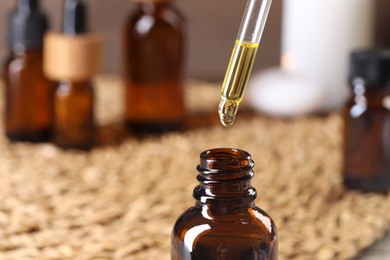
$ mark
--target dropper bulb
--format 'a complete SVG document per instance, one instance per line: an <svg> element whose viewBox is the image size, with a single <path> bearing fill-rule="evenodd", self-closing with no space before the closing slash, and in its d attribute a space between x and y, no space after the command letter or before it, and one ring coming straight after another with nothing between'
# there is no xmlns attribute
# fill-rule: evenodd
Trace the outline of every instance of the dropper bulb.
<svg viewBox="0 0 390 260"><path fill-rule="evenodd" d="M64 34L67 35L74 35L86 33L87 30L86 25L86 7L84 1L80 0L66 0L65 4L64 17Z"/></svg>

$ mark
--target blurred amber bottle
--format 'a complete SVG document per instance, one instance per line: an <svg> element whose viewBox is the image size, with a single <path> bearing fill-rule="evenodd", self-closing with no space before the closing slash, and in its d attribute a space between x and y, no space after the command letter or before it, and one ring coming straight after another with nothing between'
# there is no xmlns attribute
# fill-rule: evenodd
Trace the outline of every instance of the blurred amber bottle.
<svg viewBox="0 0 390 260"><path fill-rule="evenodd" d="M92 79L100 69L100 38L95 35L87 34L86 23L86 7L84 1L80 0L65 0L64 23L64 29L63 34L50 33L45 36L45 73L53 80L59 82L56 89L54 101L55 112L54 119L54 143L60 147L87 150L91 149L95 142L94 101L94 90L92 84Z"/></svg>
<svg viewBox="0 0 390 260"><path fill-rule="evenodd" d="M4 66L5 96L5 131L8 138L14 141L29 141L36 142L49 140L52 126L52 117L53 113L52 100L53 90L51 84L45 77L43 73L43 36L47 29L47 20L45 16L39 9L39 0L19 0L16 10L12 13L9 19L9 40L10 54Z"/></svg>
<svg viewBox="0 0 390 260"><path fill-rule="evenodd" d="M137 132L160 132L180 129L183 125L185 114L185 109L183 93L184 69L185 36L184 21L183 17L173 5L170 0L133 0L137 3L134 13L130 16L126 25L124 36L124 69L126 89L125 106L125 120L128 127Z"/></svg>
<svg viewBox="0 0 390 260"><path fill-rule="evenodd" d="M199 174L197 178L200 184L194 190L193 196L196 201L195 206L190 208L179 217L174 227L171 240L171 259L176 260L232 259L270 260L278 258L278 240L276 228L272 219L262 210L255 206L256 191L251 185L251 179L254 174L252 169L254 165L250 155L245 151L233 149L214 149L203 152L200 157Z"/></svg>
<svg viewBox="0 0 390 260"><path fill-rule="evenodd" d="M61 81L58 85L55 96L55 116L54 143L58 146L64 148L72 148L84 150L89 150L94 146L95 138L94 107L94 90L91 82L87 81Z"/></svg>
<svg viewBox="0 0 390 260"><path fill-rule="evenodd" d="M356 52L351 55L350 74L350 80L353 93L352 97L344 109L344 165L343 169L344 183L347 187L364 191L383 192L388 192L390 189L390 51L369 50Z"/></svg>

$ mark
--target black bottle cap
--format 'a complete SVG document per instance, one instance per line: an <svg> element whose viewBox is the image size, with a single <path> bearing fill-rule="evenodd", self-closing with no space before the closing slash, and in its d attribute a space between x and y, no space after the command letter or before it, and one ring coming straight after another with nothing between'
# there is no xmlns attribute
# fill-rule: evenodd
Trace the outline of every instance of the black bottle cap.
<svg viewBox="0 0 390 260"><path fill-rule="evenodd" d="M18 0L17 8L13 11L9 17L8 26L8 30L9 34L8 43L10 48L15 50L16 49L22 50L31 49L41 49L43 45L43 37L47 30L48 26L47 18L39 9L39 0Z"/></svg>
<svg viewBox="0 0 390 260"><path fill-rule="evenodd" d="M357 79L362 79L367 87L374 86L387 86L390 82L390 50L379 50L373 49L371 50L367 50L357 51L352 53L350 59L350 67L349 82L353 87L353 82Z"/></svg>
<svg viewBox="0 0 390 260"><path fill-rule="evenodd" d="M84 1L80 0L66 0L65 4L64 17L64 24L63 33L66 35L73 35L82 34L86 33L87 30L86 25L86 15L87 17L86 10L87 12L86 7Z"/></svg>

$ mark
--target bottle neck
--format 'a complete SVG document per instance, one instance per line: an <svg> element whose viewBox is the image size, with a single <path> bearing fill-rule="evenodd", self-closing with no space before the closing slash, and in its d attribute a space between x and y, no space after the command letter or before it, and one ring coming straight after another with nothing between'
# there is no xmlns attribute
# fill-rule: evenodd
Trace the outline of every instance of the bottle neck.
<svg viewBox="0 0 390 260"><path fill-rule="evenodd" d="M197 205L211 207L217 210L220 209L224 211L229 210L240 210L254 206L254 201L257 195L256 191L251 185L251 180L254 175L253 169L254 163L249 154L245 151L234 149L215 149L206 151L201 154L201 161L197 168L199 173L197 177L199 184L194 190L193 196L197 201Z"/></svg>
<svg viewBox="0 0 390 260"><path fill-rule="evenodd" d="M39 0L19 0L18 5L16 11L12 13L9 20L8 29L8 41L9 47L15 51L21 51L35 49L41 49L43 46L43 41L44 35L47 29L48 25L46 17L38 8Z"/></svg>
<svg viewBox="0 0 390 260"><path fill-rule="evenodd" d="M59 81L59 85L66 86L70 86L68 87L76 89L81 88L87 88L92 87L92 81L87 79L85 80L63 80Z"/></svg>
<svg viewBox="0 0 390 260"><path fill-rule="evenodd" d="M40 49L35 49L31 50L21 49L15 48L17 49L12 49L9 54L10 57L14 59L36 60L42 60L43 56L43 51Z"/></svg>
<svg viewBox="0 0 390 260"><path fill-rule="evenodd" d="M18 9L21 10L27 10L32 11L30 10L38 9L38 0L18 0Z"/></svg>

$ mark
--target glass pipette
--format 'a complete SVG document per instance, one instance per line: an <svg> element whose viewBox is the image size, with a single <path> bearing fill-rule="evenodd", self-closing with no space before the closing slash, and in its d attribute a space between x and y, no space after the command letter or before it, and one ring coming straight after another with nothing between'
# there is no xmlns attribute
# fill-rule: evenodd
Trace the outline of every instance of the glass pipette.
<svg viewBox="0 0 390 260"><path fill-rule="evenodd" d="M242 101L245 91L252 69L259 44L270 8L272 0L248 0L246 8L232 54L221 90L221 101L219 105L219 114L221 122L224 126L228 127L233 124L238 108L240 102Z"/></svg>

